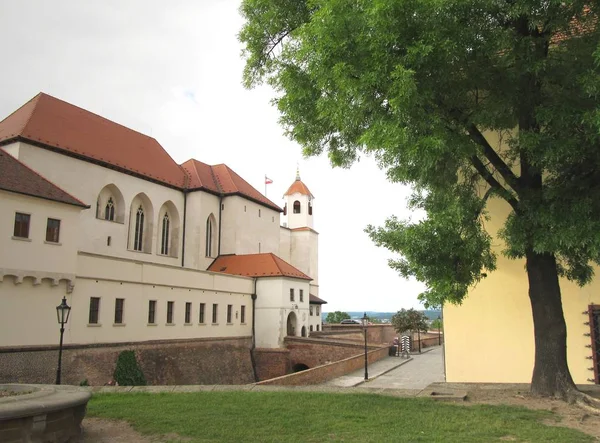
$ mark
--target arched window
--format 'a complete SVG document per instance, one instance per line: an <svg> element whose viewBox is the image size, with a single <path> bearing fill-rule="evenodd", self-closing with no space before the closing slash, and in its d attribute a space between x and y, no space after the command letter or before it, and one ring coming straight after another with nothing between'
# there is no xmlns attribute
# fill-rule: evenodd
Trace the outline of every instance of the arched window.
<svg viewBox="0 0 600 443"><path fill-rule="evenodd" d="M120 191L114 184L110 184L103 187L100 191L98 195L96 207L96 217L99 219L113 222L124 223L125 217L125 205L122 193Z"/></svg>
<svg viewBox="0 0 600 443"><path fill-rule="evenodd" d="M166 255L170 254L169 253L170 227L169 212L165 212L163 218L162 223L161 246L161 254Z"/></svg>
<svg viewBox="0 0 600 443"><path fill-rule="evenodd" d="M143 241L144 219L144 210L141 204L136 213L136 219L134 237L134 250L139 251L143 251Z"/></svg>
<svg viewBox="0 0 600 443"><path fill-rule="evenodd" d="M104 214L104 218L105 220L114 221L115 219L115 205L112 196L110 196L106 204Z"/></svg>
<svg viewBox="0 0 600 443"><path fill-rule="evenodd" d="M308 214L311 215L312 215L313 207L312 208L312 204L313 203L309 202L308 207Z"/></svg>
<svg viewBox="0 0 600 443"><path fill-rule="evenodd" d="M301 211L301 205L299 201L297 199L293 204L293 213L295 214L299 214Z"/></svg>
<svg viewBox="0 0 600 443"><path fill-rule="evenodd" d="M205 253L205 257L213 257L215 254L214 248L215 246L215 232L216 234L214 223L214 216L210 215L207 219L206 224L206 230Z"/></svg>
<svg viewBox="0 0 600 443"><path fill-rule="evenodd" d="M310 332L313 332L313 325L310 325Z"/></svg>

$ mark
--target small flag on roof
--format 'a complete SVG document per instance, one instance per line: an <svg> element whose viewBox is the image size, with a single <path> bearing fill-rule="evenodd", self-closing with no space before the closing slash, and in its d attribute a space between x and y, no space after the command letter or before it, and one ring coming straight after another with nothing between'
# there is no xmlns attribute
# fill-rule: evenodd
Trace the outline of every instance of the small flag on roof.
<svg viewBox="0 0 600 443"><path fill-rule="evenodd" d="M265 184L272 184L273 182L273 180L269 178L265 175Z"/></svg>

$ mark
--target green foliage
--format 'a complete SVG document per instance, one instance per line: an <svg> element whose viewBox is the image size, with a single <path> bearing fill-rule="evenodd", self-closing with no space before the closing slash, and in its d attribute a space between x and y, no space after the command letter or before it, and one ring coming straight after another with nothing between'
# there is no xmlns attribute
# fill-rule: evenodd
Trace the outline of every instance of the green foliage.
<svg viewBox="0 0 600 443"><path fill-rule="evenodd" d="M427 317L423 313L411 308L410 310L402 309L399 311L392 317L391 322L395 330L400 333L407 331L417 331L426 332L428 329Z"/></svg>
<svg viewBox="0 0 600 443"><path fill-rule="evenodd" d="M571 429L552 425L558 416L549 411L504 406L476 405L467 407L424 399L404 398L372 394L343 394L296 392L213 392L148 394L144 393L110 394L94 394L88 405L88 416L127 421L144 434L159 438L169 435L172 440L195 442L287 442L308 441L382 442L395 441L426 442L486 442L508 440L538 442L579 442L592 441L593 437ZM541 421L548 421L550 425L545 425Z"/></svg>
<svg viewBox="0 0 600 443"><path fill-rule="evenodd" d="M89 384L88 379L86 379L82 380L79 384L79 386L89 386Z"/></svg>
<svg viewBox="0 0 600 443"><path fill-rule="evenodd" d="M415 190L409 207L426 215L416 220L389 219L383 227L368 226L367 231L375 243L401 255L389 264L404 277L414 277L429 287L420 297L427 306L439 306L445 301L460 303L471 287L496 268L491 239L485 228L487 203L491 199L503 199L512 212L501 231L507 257L518 258L530 253L556 256L558 273L582 285L592 278L591 263L600 263L600 18L600 3L580 0L522 0L507 2L483 0L244 0L240 10L246 21L239 37L245 46L246 67L243 80L248 88L267 81L278 93L276 104L287 135L302 146L306 156L326 152L334 166L348 166L363 154L374 155L392 181L409 185ZM492 132L502 137L503 149L488 136Z"/></svg>
<svg viewBox="0 0 600 443"><path fill-rule="evenodd" d="M349 314L345 312L339 311L334 311L336 312L331 312L327 314L325 322L329 323L339 323L343 320L351 318Z"/></svg>
<svg viewBox="0 0 600 443"><path fill-rule="evenodd" d="M145 386L147 383L143 373L137 361L133 350L123 351L118 355L116 366L113 377L116 382L121 386Z"/></svg>
<svg viewBox="0 0 600 443"><path fill-rule="evenodd" d="M441 319L437 319L433 320L429 329L432 330L441 330L443 327L443 323Z"/></svg>

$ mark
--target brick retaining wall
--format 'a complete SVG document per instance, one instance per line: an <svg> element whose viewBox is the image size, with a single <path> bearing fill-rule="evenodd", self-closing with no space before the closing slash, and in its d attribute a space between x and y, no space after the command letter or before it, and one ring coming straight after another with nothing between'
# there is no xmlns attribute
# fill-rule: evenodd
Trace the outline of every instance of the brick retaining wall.
<svg viewBox="0 0 600 443"><path fill-rule="evenodd" d="M259 382L257 386L274 385L298 386L319 384L362 368L364 365L364 355L363 353L331 363L319 366L303 371ZM372 363L388 356L388 347L384 347L368 352L368 362Z"/></svg>
<svg viewBox="0 0 600 443"><path fill-rule="evenodd" d="M288 349L278 349L256 348L255 351L255 359L257 376L259 381L265 380L291 373L290 352Z"/></svg>
<svg viewBox="0 0 600 443"><path fill-rule="evenodd" d="M205 339L83 346L72 345L63 350L62 371L62 383L77 385L85 379L91 385L103 385L112 379L117 357L123 350L134 350L149 385L221 384L242 384L255 382L250 355L251 337L236 337L229 339ZM52 384L55 380L58 355L58 349L51 347L0 349L0 383L23 383Z"/></svg>

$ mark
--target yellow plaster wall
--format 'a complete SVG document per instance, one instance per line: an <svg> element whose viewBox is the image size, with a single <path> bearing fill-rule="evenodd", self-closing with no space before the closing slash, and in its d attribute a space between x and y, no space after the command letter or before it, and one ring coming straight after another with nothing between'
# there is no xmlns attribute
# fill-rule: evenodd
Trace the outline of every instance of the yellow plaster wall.
<svg viewBox="0 0 600 443"><path fill-rule="evenodd" d="M503 242L497 238L498 229L502 226L509 212L509 205L500 199L493 199L488 204L487 209L491 218L486 224L486 228L494 237L494 248L498 255L497 269L470 291L469 295L460 306L449 305L444 307L444 324L446 343L446 378L448 382L530 382L534 361L534 347L533 324L528 294L528 286L524 260L510 260L502 256ZM600 269L596 269L596 278L588 285L582 288L563 279L560 283L568 337L568 364L575 382L583 385L593 378L592 360L588 359L593 351L585 346L591 344L591 338L583 335L590 332L589 326L583 323L589 320L583 313L591 303L600 304ZM497 144L498 138L493 139Z"/></svg>

